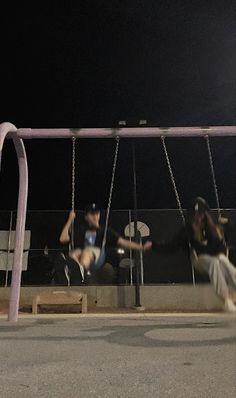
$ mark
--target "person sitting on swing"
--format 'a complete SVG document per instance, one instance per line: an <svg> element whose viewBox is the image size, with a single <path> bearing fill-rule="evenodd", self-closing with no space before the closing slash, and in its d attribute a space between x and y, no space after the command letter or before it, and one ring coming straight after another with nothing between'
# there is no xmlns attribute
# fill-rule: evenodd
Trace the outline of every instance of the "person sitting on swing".
<svg viewBox="0 0 236 398"><path fill-rule="evenodd" d="M225 219L220 219L215 223L212 217L209 206L203 198L197 197L193 202L188 212L188 219L186 227L184 227L168 242L150 242L146 243L147 246L160 253L167 253L170 251L174 251L181 247L189 251L189 244L194 256L193 265L200 273L207 273L217 295L223 300L225 312L236 312L236 306L233 300L233 290L236 294L236 268L229 260L227 256L227 246L225 240L223 226Z"/></svg>
<svg viewBox="0 0 236 398"><path fill-rule="evenodd" d="M100 208L94 203L87 205L85 208L84 223L74 228L75 232L74 236L75 244L74 243L75 248L69 252L70 257L77 262L80 268L83 281L84 279L84 272L89 272L91 268L98 269L103 255L103 251L104 227L100 226ZM108 227L106 235L106 246L113 247L119 246L124 249L141 250L147 250L148 245L144 244L143 246L133 241L131 241L122 237L115 231ZM67 221L63 228L59 239L62 244L70 242L70 229L74 222L76 215L74 211L71 211Z"/></svg>

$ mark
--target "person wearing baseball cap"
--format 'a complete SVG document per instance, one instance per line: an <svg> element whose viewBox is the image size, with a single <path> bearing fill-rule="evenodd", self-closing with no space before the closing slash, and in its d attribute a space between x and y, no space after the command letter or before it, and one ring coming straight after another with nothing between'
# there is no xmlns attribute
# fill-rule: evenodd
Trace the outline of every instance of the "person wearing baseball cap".
<svg viewBox="0 0 236 398"><path fill-rule="evenodd" d="M90 203L85 206L84 213L84 222L79 224L77 221L74 226L74 249L70 251L70 257L77 262L80 268L83 281L84 279L84 271L89 272L92 268L97 269L101 259L104 235L105 230L103 226L100 225L100 213L101 215L100 207L95 203ZM120 247L124 249L143 250L148 249L148 246L137 243L124 238L115 231L109 227L108 228L106 234L106 246L111 247ZM64 244L70 242L70 234L71 226L73 225L76 218L76 213L71 210L67 221L62 230L59 240Z"/></svg>
<svg viewBox="0 0 236 398"><path fill-rule="evenodd" d="M92 213L92 214L96 213L100 213L100 211L101 211L99 206L95 203L91 203L86 205L84 210L85 214Z"/></svg>
<svg viewBox="0 0 236 398"><path fill-rule="evenodd" d="M148 242L147 247L152 247L156 252L163 253L174 252L180 248L189 251L189 243L194 256L193 266L200 272L208 274L210 281L213 286L216 293L223 301L225 311L236 313L236 308L230 291L236 292L236 268L230 261L227 255L227 247L225 239L223 226L228 221L225 217L215 221L211 214L209 205L203 197L196 197L190 204L187 214L187 220L186 225L181 228L169 241L157 242Z"/></svg>

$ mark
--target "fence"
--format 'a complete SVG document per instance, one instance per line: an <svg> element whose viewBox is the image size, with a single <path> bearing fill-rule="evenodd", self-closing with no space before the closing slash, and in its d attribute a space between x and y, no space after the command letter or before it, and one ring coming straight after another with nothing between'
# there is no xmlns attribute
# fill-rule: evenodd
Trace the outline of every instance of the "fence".
<svg viewBox="0 0 236 398"><path fill-rule="evenodd" d="M60 232L68 216L68 211L28 211L26 222L26 235L24 251L24 269L22 275L22 286L30 286L53 285L57 284L54 277L60 252L66 252L67 248L62 246L59 241ZM141 284L164 284L191 283L192 279L191 272L191 267L187 253L179 249L175 254L161 255L153 251L145 253L141 256L142 271L141 275ZM135 268L133 268L133 253L113 247L107 249L106 263L102 270L92 274L89 284L132 284L135 279ZM150 230L150 236L144 236L143 240L149 239L159 241L171 238L181 226L181 220L178 210L164 210L155 209L151 210L138 210L138 220L147 226L146 231ZM14 245L14 233L16 221L16 211L0 211L0 286L9 286L11 281L11 270ZM127 227L132 219L132 210L112 210L110 216L110 226L123 236L127 235ZM222 210L223 215L229 218L231 227L229 231L228 239L231 260L235 263L236 259L235 245L236 239L236 210L232 209ZM208 280L200 275L196 275L197 281L203 282ZM105 212L101 213L101 225L105 218ZM83 216L82 212L78 212L77 217L82 220Z"/></svg>

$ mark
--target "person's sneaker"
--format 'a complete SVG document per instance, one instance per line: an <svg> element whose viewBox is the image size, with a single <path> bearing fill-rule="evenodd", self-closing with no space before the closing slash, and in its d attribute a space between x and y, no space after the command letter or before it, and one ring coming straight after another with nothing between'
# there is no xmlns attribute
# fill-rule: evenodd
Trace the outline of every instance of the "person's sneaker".
<svg viewBox="0 0 236 398"><path fill-rule="evenodd" d="M84 281L84 269L82 265L78 262L78 264L80 269L82 280L83 283Z"/></svg>
<svg viewBox="0 0 236 398"><path fill-rule="evenodd" d="M70 286L70 280L69 269L67 265L66 265L64 269L65 276L67 280L68 286Z"/></svg>
<svg viewBox="0 0 236 398"><path fill-rule="evenodd" d="M236 306L232 300L230 299L226 299L224 304L224 308L226 312L236 313Z"/></svg>

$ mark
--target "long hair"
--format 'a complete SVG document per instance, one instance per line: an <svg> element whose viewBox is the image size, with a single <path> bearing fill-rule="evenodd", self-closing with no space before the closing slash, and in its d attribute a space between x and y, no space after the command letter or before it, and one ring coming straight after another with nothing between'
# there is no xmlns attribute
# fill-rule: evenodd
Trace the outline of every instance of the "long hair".
<svg viewBox="0 0 236 398"><path fill-rule="evenodd" d="M189 214L188 221L193 233L193 236L194 240L202 244L206 243L207 237L206 235L209 231L211 235L220 240L224 240L224 231L222 226L218 221L214 221L214 220L209 210L204 211L206 212L195 213L193 212ZM197 222L196 218L196 214L200 214L204 215L204 218L202 218L201 222Z"/></svg>

